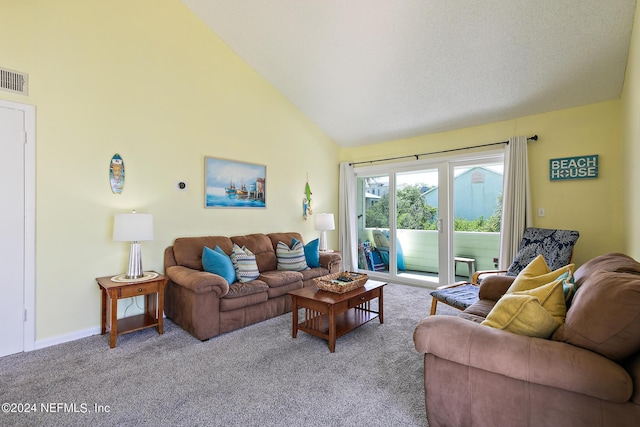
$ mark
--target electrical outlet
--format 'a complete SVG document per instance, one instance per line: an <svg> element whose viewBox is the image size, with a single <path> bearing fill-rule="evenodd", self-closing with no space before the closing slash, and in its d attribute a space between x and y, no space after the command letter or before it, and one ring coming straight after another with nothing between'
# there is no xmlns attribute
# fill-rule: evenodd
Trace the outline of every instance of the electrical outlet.
<svg viewBox="0 0 640 427"><path fill-rule="evenodd" d="M543 207L539 207L538 210L538 217L545 217L545 208Z"/></svg>
<svg viewBox="0 0 640 427"><path fill-rule="evenodd" d="M188 186L186 181L176 181L175 186L175 188L179 191L186 191Z"/></svg>

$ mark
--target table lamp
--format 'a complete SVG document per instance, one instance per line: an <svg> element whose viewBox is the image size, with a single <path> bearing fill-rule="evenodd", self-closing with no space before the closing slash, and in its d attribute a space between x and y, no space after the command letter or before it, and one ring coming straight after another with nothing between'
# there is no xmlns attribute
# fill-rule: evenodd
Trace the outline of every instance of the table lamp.
<svg viewBox="0 0 640 427"><path fill-rule="evenodd" d="M329 230L335 230L334 215L331 213L323 213L315 215L315 229L321 231L319 246L319 251L327 251L327 245L326 232Z"/></svg>
<svg viewBox="0 0 640 427"><path fill-rule="evenodd" d="M140 241L146 241L153 240L153 218L151 214L136 213L135 210L130 213L122 214L116 214L114 218L113 241L131 241L128 267L125 277L127 279L137 279L143 276L141 249Z"/></svg>

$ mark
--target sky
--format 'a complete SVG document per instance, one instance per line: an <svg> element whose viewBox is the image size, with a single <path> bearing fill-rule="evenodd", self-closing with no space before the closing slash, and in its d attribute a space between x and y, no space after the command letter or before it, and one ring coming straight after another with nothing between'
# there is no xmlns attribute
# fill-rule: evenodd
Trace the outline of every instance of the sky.
<svg viewBox="0 0 640 427"><path fill-rule="evenodd" d="M436 170L425 172L424 171L403 173L398 174L398 185L410 185L421 184L429 186L438 186L438 175ZM490 166L483 166L489 169L502 174L503 172L503 165L492 165ZM455 170L455 177L469 170L469 167L457 167ZM382 183L388 182L388 178L386 176L377 177L377 182Z"/></svg>

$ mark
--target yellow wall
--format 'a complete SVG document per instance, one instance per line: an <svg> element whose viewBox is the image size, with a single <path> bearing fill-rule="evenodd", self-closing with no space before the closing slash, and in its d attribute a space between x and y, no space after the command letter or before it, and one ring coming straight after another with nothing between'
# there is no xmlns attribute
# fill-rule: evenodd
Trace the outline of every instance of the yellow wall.
<svg viewBox="0 0 640 427"><path fill-rule="evenodd" d="M604 253L623 250L622 196L619 190L622 184L622 160L620 128L620 101L607 102L526 117L448 132L360 147L341 150L341 161L361 161L421 153L503 141L514 135L539 135L539 141L529 143L529 160L533 208L545 207L546 217L534 217L534 226L548 228L574 229L580 231L581 236L574 252L574 262L580 264L593 257ZM587 180L549 181L549 159L596 154L600 155L599 178Z"/></svg>
<svg viewBox="0 0 640 427"><path fill-rule="evenodd" d="M622 97L622 121L625 165L624 188L625 223L626 252L636 259L640 259L640 224L638 220L640 216L640 191L638 191L638 183L640 183L640 136L640 26L640 7L636 6L635 23L628 60L624 87Z"/></svg>
<svg viewBox="0 0 640 427"><path fill-rule="evenodd" d="M143 243L144 268L163 271L162 252L177 236L298 230L308 240L317 237L312 221L301 220L301 204L307 173L312 186L314 212L337 212L338 160L358 161L501 141L513 135L540 135L540 141L529 144L534 207L546 207L546 218L535 218L535 226L580 229L581 235L574 258L578 264L600 253L626 250L640 258L640 227L635 219L640 213L640 195L634 190L640 174L635 164L640 158L639 30L635 31L622 101L613 101L448 132L340 151L335 144L247 65L177 0L45 1L3 0L0 18L0 39L7 41L0 50L0 66L29 73L29 96L0 92L0 99L37 106L36 340L43 341L99 327L99 294L94 277L124 272L129 245L111 241L113 214L134 209L155 215L155 241ZM204 155L267 164L268 206L265 210L203 209ZM600 176L597 180L550 182L547 175L549 158L600 154ZM108 182L108 162L116 151L125 158L126 182L123 195L112 195ZM173 189L177 179L189 182L186 193ZM337 246L337 231L329 234L329 246ZM622 200L629 204L623 217Z"/></svg>
<svg viewBox="0 0 640 427"><path fill-rule="evenodd" d="M155 241L142 243L144 268L163 271L163 251L176 237L191 235L233 235L253 232L300 231L307 241L318 236L312 221L302 221L303 192L308 172L315 212L337 212L338 147L236 55L178 0L42 1L3 0L0 16L0 66L29 73L29 96L0 92L0 99L37 106L36 341L49 340L99 327L100 294L93 278L125 272L129 245L111 240L113 214L134 209L155 215ZM204 209L204 160L207 155L267 165L267 209ZM112 195L108 180L109 161L116 152L125 159L126 181L122 195ZM187 192L178 192L173 185L179 179L189 183ZM329 233L329 246L336 246L337 232Z"/></svg>

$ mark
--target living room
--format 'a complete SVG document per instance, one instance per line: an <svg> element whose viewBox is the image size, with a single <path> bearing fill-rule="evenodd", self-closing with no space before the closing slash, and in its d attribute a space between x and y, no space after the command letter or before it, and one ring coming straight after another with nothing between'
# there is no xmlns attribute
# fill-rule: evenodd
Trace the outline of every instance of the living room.
<svg viewBox="0 0 640 427"><path fill-rule="evenodd" d="M621 252L640 259L640 228L635 220L640 214L640 171L636 166L640 157L640 31L634 27L621 97L566 109L358 147L341 148L243 60L178 0L128 2L126 1L4 2L0 19L0 36L12 43L3 43L0 66L29 73L28 96L0 91L0 100L31 105L37 108L35 182L34 312L27 314L35 329L30 351L100 333L100 292L94 278L123 272L129 252L128 244L112 241L113 215L132 210L154 214L155 240L143 243L144 270L163 271L163 252L177 237L207 235L237 235L258 232L298 231L307 241L318 237L312 221L303 221L301 201L307 181L311 185L314 212L338 212L339 163L399 156L503 141L514 135L540 135L540 140L529 145L533 206L546 206L547 216L534 218L534 226L577 229L582 234L573 258L577 265L606 252ZM269 179L266 210L204 209L204 156L210 156L266 165ZM602 172L597 180L550 182L548 174L549 159L599 153ZM126 182L122 194L114 194L109 187L108 164L115 153L121 154L126 166ZM338 249L338 230L329 233L329 247ZM176 190L178 180L188 183L186 191ZM636 7L635 22L640 20Z"/></svg>

